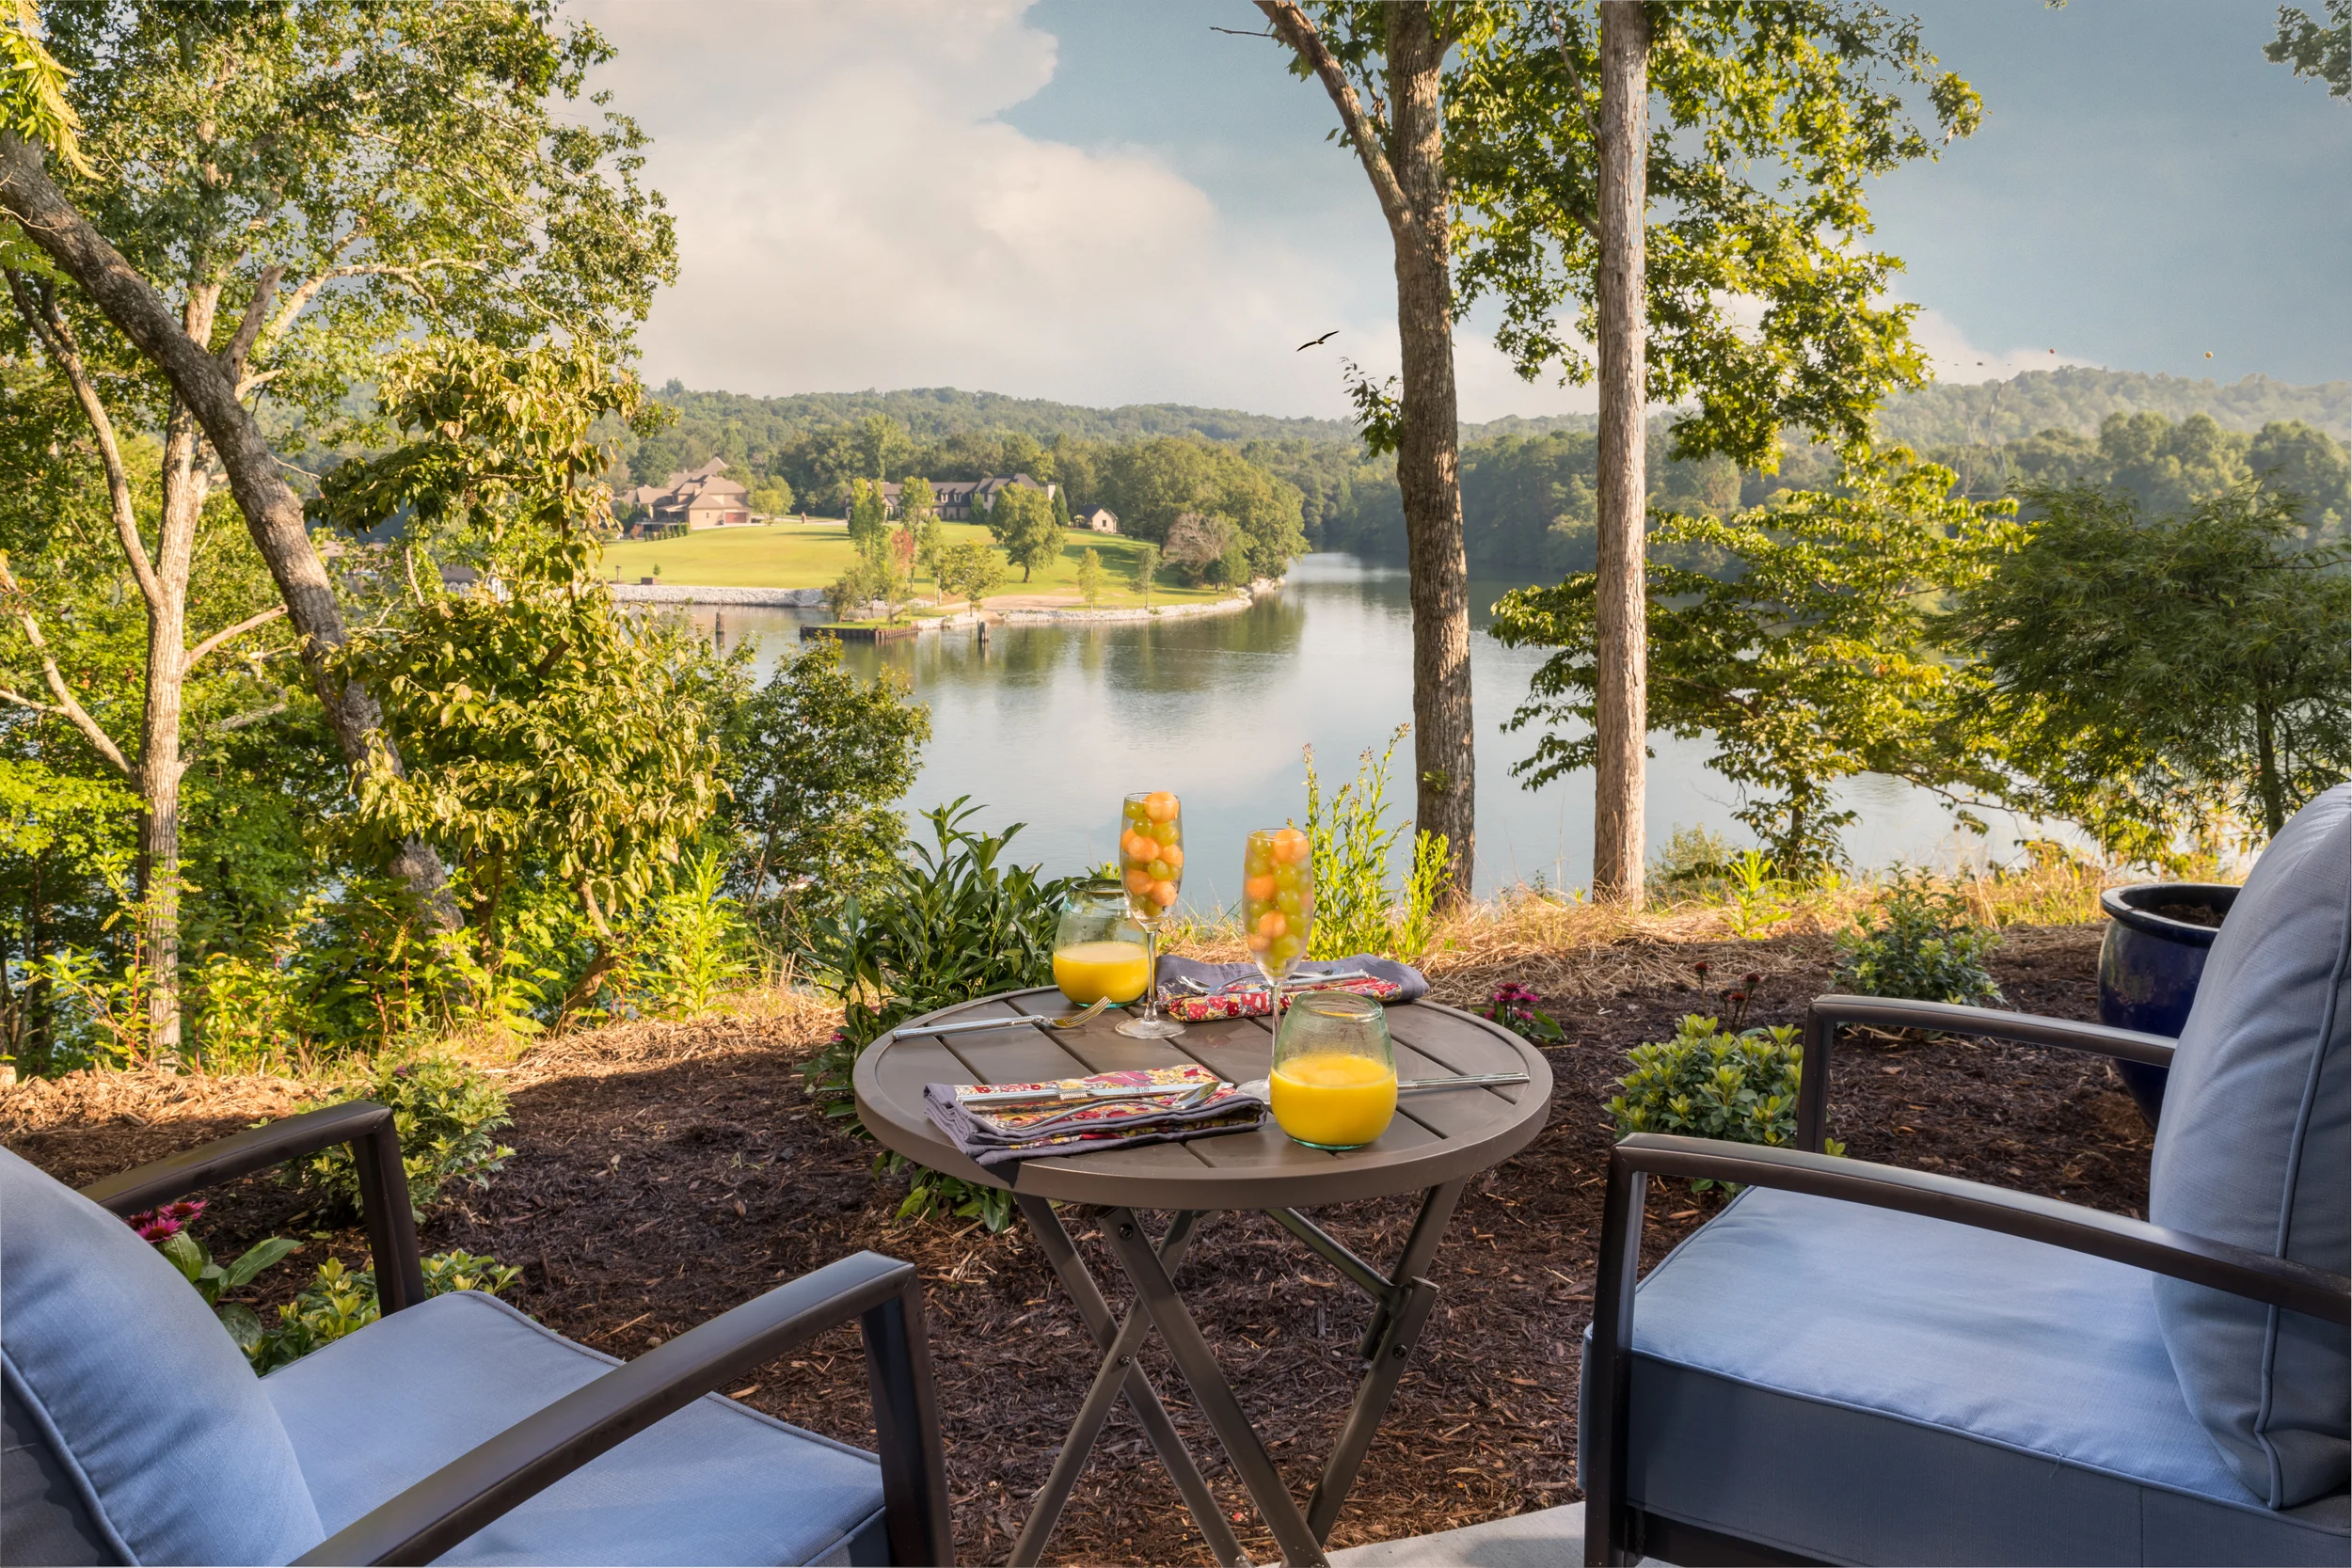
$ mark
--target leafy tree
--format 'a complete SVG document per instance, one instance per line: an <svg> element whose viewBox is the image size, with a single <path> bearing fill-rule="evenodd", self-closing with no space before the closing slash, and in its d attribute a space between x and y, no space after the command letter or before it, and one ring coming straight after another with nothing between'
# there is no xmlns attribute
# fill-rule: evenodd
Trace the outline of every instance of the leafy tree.
<svg viewBox="0 0 2352 1568"><path fill-rule="evenodd" d="M1305 547L1299 490L1238 452L1196 440L1158 439L1136 443L1108 452L1101 486L1104 501L1120 515L1123 533L1164 544L1179 517L1187 513L1216 514L1226 518L1248 546L1253 575L1279 576Z"/></svg>
<svg viewBox="0 0 2352 1568"><path fill-rule="evenodd" d="M940 554L939 579L944 593L965 598L977 611L984 599L1004 582L1005 565L989 546L976 539L948 546Z"/></svg>
<svg viewBox="0 0 2352 1568"><path fill-rule="evenodd" d="M2352 0L2327 0L2325 24L2314 20L2308 12L2296 8L2280 8L2278 33L2264 53L2270 61L2290 65L2296 77L2318 79L2327 85L2330 97L2352 101Z"/></svg>
<svg viewBox="0 0 2352 1568"><path fill-rule="evenodd" d="M940 583L940 562L942 554L946 547L946 526L934 515L922 523L915 535L915 558L918 564L932 575L935 583Z"/></svg>
<svg viewBox="0 0 2352 1568"><path fill-rule="evenodd" d="M2348 515L2352 515L2352 453L2324 432L2298 420L2266 423L2249 444L2245 463L2265 489L2303 503L2307 534L2313 539L2343 538Z"/></svg>
<svg viewBox="0 0 2352 1568"><path fill-rule="evenodd" d="M515 342L552 330L609 345L622 341L675 262L669 220L635 182L644 137L624 116L588 123L564 109L611 51L592 27L556 25L547 5L448 8L424 0L294 0L273 7L120 7L99 0L56 0L40 19L58 71L30 76L61 105L46 119L11 116L34 139L0 130L0 209L83 297L63 310L101 313L154 372L143 421L166 434L164 531L177 536L202 510L209 443L286 605L303 661L346 758L387 756L374 697L332 674L333 653L347 634L340 604L305 529L302 502L250 401L264 386L292 419L294 449L370 434L341 415L349 393L419 324ZM437 889L443 873L421 844L400 847L395 864L411 886ZM86 125L87 159L72 143L73 115Z"/></svg>
<svg viewBox="0 0 2352 1568"><path fill-rule="evenodd" d="M2146 511L2166 514L2181 512L2204 498L2236 487L2248 478L2246 436L2223 430L2208 414L2196 413L2175 425L2160 414L2144 412L2110 415L2101 425L2098 447L2106 484Z"/></svg>
<svg viewBox="0 0 2352 1568"><path fill-rule="evenodd" d="M847 621L853 610L860 610L877 600L886 602L895 591L894 573L879 555L860 555L844 573L824 590L826 601L835 621Z"/></svg>
<svg viewBox="0 0 2352 1568"><path fill-rule="evenodd" d="M1056 520L1049 500L1041 489L1013 484L1000 491L989 513L987 525L992 535L1006 551L1009 564L1022 568L1024 583L1030 580L1036 566L1049 566L1059 558L1066 543L1063 528Z"/></svg>
<svg viewBox="0 0 2352 1568"><path fill-rule="evenodd" d="M1666 8L1623 3L1506 8L1484 46L1467 47L1449 94L1448 135L1464 215L1459 276L1464 298L1497 295L1504 309L1497 341L1530 379L1553 364L1571 382L1601 377L1603 422L1597 483L1597 570L1602 573L1595 890L1638 898L1644 855L1642 816L1645 404L1688 406L1672 427L1672 455L1773 467L1783 426L1794 423L1850 445L1868 439L1870 413L1887 390L1925 380L1925 360L1908 336L1915 307L1889 302L1887 280L1900 263L1856 242L1870 227L1865 193L1868 180L1934 149L1905 105L1905 89L1918 87L1946 139L1971 132L1980 112L1976 93L1956 76L1937 73L1912 21L1845 0L1787 4L1717 0Z"/></svg>
<svg viewBox="0 0 2352 1568"><path fill-rule="evenodd" d="M1145 540L1136 550L1135 567L1136 587L1143 595L1147 610L1150 607L1151 594L1160 562L1160 546Z"/></svg>
<svg viewBox="0 0 2352 1568"><path fill-rule="evenodd" d="M1076 582L1084 603L1090 607L1099 602L1106 588L1106 577L1098 549L1089 547L1082 552L1076 574Z"/></svg>
<svg viewBox="0 0 2352 1568"><path fill-rule="evenodd" d="M1179 515L1168 530L1164 559L1196 587L1205 581L1213 564L1220 562L1234 540L1234 531L1229 520L1220 515L1187 513Z"/></svg>
<svg viewBox="0 0 2352 1568"><path fill-rule="evenodd" d="M321 512L348 529L364 530L406 508L418 534L469 551L485 569L485 585L457 595L438 592L438 578L411 578L405 616L355 640L336 657L340 672L385 693L388 745L358 773L357 824L362 834L425 838L455 855L471 909L479 963L491 975L504 969L507 901L536 873L571 895L594 933L595 952L561 1011L586 1000L625 955L613 924L622 907L644 898L716 807L718 757L707 716L711 680L703 640L678 621L628 615L594 576L606 454L588 438L599 416L642 417L642 388L612 373L590 344L512 351L478 341L432 340L403 354L387 370L379 395L389 415L416 436L392 451L334 469L323 485ZM388 748L397 745L412 766L394 769Z"/></svg>
<svg viewBox="0 0 2352 1568"><path fill-rule="evenodd" d="M749 499L752 509L772 518L791 513L794 503L794 493L790 485L780 478L765 479L751 489Z"/></svg>
<svg viewBox="0 0 2352 1568"><path fill-rule="evenodd" d="M2302 547L2296 501L2244 486L2173 517L2147 517L2132 500L2080 488L2031 492L2042 519L2015 537L1961 597L1957 627L1981 656L1985 687L1976 705L1985 733L2001 737L2014 803L2083 823L2111 853L2163 863L2182 834L2212 840L2230 814L2272 834L2304 800L2352 774L2352 741L2344 720L2352 709L2352 679L2344 661L2344 628L2352 614L2344 543Z"/></svg>
<svg viewBox="0 0 2352 1568"><path fill-rule="evenodd" d="M1647 566L1651 723L1686 738L1712 737L1709 768L1740 787L1744 802L1737 813L1787 874L1842 862L1841 831L1856 815L1835 804L1837 781L1867 771L1890 772L1929 784L1994 784L1979 747L1963 743L1950 712L1965 683L1953 662L1950 628L1931 612L1936 598L1969 583L2008 504L1986 506L1949 498L1952 474L1899 452L1850 467L1839 493L1802 493L1732 517L1670 516L1661 529L1661 542L1703 542L1740 562L1731 581L1653 560ZM1545 726L1536 751L1513 770L1534 786L1592 764L1597 631L1595 573L1576 573L1555 587L1515 590L1498 604L1492 633L1508 645L1555 647L1505 729Z"/></svg>
<svg viewBox="0 0 2352 1568"><path fill-rule="evenodd" d="M1059 527L1066 530L1074 526L1068 502L1067 486L1057 485L1052 498L1055 520Z"/></svg>
<svg viewBox="0 0 2352 1568"><path fill-rule="evenodd" d="M860 479L850 481L850 499L848 511L847 525L850 541L862 556L871 559L878 558L887 527L884 498L875 483Z"/></svg>
<svg viewBox="0 0 2352 1568"><path fill-rule="evenodd" d="M886 667L873 683L863 682L843 664L841 644L830 639L811 641L730 714L722 738L728 792L721 815L744 843L737 881L748 900L784 909L829 908L889 873L906 832L895 803L914 783L921 749L931 736L929 710L908 700L906 678Z"/></svg>

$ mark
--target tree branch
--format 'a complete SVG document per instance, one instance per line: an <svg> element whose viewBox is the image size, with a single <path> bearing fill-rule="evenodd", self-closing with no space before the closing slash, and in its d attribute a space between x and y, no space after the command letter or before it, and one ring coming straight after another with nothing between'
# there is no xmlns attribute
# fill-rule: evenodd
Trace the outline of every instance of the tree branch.
<svg viewBox="0 0 2352 1568"><path fill-rule="evenodd" d="M1577 67L1557 6L1547 5L1546 16L1555 40L1557 50L1578 105L1578 113L1594 149L1597 150L1600 144L1599 134L1588 104L1583 80ZM1597 220L1587 209L1574 209L1572 214L1590 238L1597 242L1599 235Z"/></svg>
<svg viewBox="0 0 2352 1568"><path fill-rule="evenodd" d="M218 722L212 726L211 733L215 735L228 733L255 724L286 712L290 705L283 700L262 708L247 712Z"/></svg>
<svg viewBox="0 0 2352 1568"><path fill-rule="evenodd" d="M436 268L482 268L483 263L452 258L432 258L411 264L384 262L352 263L332 267L308 279L287 293L278 311L266 326L258 331L248 352L257 352L273 344L328 283L349 277L368 276L396 276L413 283L416 276Z"/></svg>
<svg viewBox="0 0 2352 1568"><path fill-rule="evenodd" d="M70 692L40 629L38 620L29 609L19 609L19 615L31 645L41 659L45 682L57 701L55 708L28 700L11 691L0 691L0 695L38 710L55 713L67 718L103 758L135 783L138 776L119 749ZM27 597L0 556L0 589L22 606Z"/></svg>
<svg viewBox="0 0 2352 1568"><path fill-rule="evenodd" d="M151 610L160 612L165 607L163 590L139 534L130 485L112 422L88 376L73 335L47 289L37 290L16 269L7 269L7 281L17 310L51 361L66 378L93 430L106 478L111 512L121 546L141 593Z"/></svg>
<svg viewBox="0 0 2352 1568"><path fill-rule="evenodd" d="M280 603L222 629L201 642L189 652L183 666L183 675L193 672L198 662L230 640L286 614L285 607Z"/></svg>
<svg viewBox="0 0 2352 1568"><path fill-rule="evenodd" d="M264 321L285 270L282 265L273 264L264 268L257 280L254 293L244 313L235 336L221 356L230 378L235 381L242 377L245 365L262 329Z"/></svg>
<svg viewBox="0 0 2352 1568"><path fill-rule="evenodd" d="M1423 239L1397 178L1386 155L1376 124L1363 106L1356 88L1314 25L1295 0L1255 0L1278 36L1316 73L1335 104L1392 230L1420 241Z"/></svg>

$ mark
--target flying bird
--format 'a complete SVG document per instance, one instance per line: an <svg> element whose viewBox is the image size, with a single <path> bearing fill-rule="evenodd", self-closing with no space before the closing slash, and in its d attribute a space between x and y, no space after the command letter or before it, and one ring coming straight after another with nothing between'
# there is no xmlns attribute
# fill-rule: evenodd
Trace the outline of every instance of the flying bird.
<svg viewBox="0 0 2352 1568"><path fill-rule="evenodd" d="M1337 329L1333 329L1317 338L1300 345L1295 352L1304 352L1306 349L1320 345L1335 336Z"/></svg>

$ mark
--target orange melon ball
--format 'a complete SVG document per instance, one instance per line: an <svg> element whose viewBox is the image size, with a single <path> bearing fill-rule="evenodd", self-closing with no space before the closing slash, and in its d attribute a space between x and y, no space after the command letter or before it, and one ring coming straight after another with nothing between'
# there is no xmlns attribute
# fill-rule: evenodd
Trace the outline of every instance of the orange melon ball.
<svg viewBox="0 0 2352 1568"><path fill-rule="evenodd" d="M1257 930L1263 936L1270 939L1282 937L1287 932L1287 922L1283 914L1278 911L1270 911L1261 916L1257 923Z"/></svg>
<svg viewBox="0 0 2352 1568"><path fill-rule="evenodd" d="M1159 846L1157 858L1164 861L1172 868L1181 870L1184 863L1184 853L1180 846L1171 844L1164 846Z"/></svg>
<svg viewBox="0 0 2352 1568"><path fill-rule="evenodd" d="M1173 881L1160 880L1150 883L1149 895L1152 901L1163 909L1172 906L1178 896L1178 889Z"/></svg>
<svg viewBox="0 0 2352 1568"><path fill-rule="evenodd" d="M1274 895L1276 887L1275 879L1271 875L1248 878L1245 883L1245 894L1249 899L1262 901L1271 898Z"/></svg>
<svg viewBox="0 0 2352 1568"><path fill-rule="evenodd" d="M1129 895L1139 896L1148 895L1153 883L1148 872L1138 868L1129 870L1123 879Z"/></svg>

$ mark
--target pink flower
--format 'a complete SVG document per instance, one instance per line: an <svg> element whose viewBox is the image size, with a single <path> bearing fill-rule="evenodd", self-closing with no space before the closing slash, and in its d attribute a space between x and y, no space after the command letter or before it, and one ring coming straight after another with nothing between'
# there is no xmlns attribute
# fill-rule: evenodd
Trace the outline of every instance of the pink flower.
<svg viewBox="0 0 2352 1568"><path fill-rule="evenodd" d="M128 1216L125 1221L145 1242L159 1243L176 1234L204 1212L207 1204L202 1200L183 1200L167 1204L155 1209Z"/></svg>

